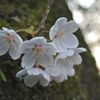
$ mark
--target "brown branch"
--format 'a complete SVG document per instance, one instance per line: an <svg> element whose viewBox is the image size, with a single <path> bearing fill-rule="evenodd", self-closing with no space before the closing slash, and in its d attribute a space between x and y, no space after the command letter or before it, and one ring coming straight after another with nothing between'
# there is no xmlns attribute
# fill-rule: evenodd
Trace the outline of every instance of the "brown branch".
<svg viewBox="0 0 100 100"><path fill-rule="evenodd" d="M44 14L39 25L38 29L36 31L36 35L39 35L44 28L45 28L45 24L49 13L52 5L54 1L55 0L46 0L48 1L46 9Z"/></svg>

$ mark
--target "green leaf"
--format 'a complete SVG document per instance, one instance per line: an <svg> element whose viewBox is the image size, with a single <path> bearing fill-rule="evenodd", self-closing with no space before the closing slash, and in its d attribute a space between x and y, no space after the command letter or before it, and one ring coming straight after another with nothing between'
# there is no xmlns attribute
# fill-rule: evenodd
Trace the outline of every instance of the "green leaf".
<svg viewBox="0 0 100 100"><path fill-rule="evenodd" d="M35 32L34 31L34 26L30 26L29 28L16 30L18 32L24 32L33 36L34 36Z"/></svg>
<svg viewBox="0 0 100 100"><path fill-rule="evenodd" d="M0 79L4 81L5 83L7 80L5 74L0 70Z"/></svg>

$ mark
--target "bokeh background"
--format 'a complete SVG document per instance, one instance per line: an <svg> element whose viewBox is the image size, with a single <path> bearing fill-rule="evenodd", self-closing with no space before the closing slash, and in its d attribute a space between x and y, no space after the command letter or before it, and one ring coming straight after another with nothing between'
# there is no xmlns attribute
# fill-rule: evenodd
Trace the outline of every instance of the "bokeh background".
<svg viewBox="0 0 100 100"><path fill-rule="evenodd" d="M70 20L74 19L79 26L81 28L74 34L78 37L80 44L79 46L87 48L87 52L82 54L83 61L81 65L77 66L75 66L76 72L75 76L71 77L66 81L60 84L53 82L47 87L42 87L39 85L34 86L36 87L30 88L26 87L23 82L16 78L16 72L20 70L21 69L20 65L21 59L15 61L11 60L8 54L5 55L0 57L0 100L100 100L100 78L99 74L100 70L100 29L100 0L54 0L54 3L49 14L46 24L46 28L43 33L42 35L46 36L48 39L48 33L50 28L56 20L58 18L62 16L63 16L67 17L69 21ZM16 30L17 31L19 31L18 34L21 35L24 40L27 39L31 38L31 36L29 33L32 31L36 30L41 20L41 18L44 13L47 4L47 0L0 0L0 28L5 27L12 28ZM25 30L21 32L22 29L26 29Z"/></svg>

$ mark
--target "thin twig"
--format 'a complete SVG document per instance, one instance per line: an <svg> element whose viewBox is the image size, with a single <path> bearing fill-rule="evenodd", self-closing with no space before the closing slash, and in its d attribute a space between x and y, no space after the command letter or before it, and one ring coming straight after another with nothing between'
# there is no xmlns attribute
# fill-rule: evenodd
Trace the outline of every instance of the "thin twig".
<svg viewBox="0 0 100 100"><path fill-rule="evenodd" d="M42 18L38 28L36 32L36 36L37 34L38 36L45 27L45 24L49 13L52 5L54 1L55 0L46 0L48 1L46 9L44 14Z"/></svg>

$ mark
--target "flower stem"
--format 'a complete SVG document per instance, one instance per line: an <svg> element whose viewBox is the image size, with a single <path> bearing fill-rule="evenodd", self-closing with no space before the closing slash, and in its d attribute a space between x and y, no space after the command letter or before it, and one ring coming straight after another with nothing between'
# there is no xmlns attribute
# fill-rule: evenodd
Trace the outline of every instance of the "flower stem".
<svg viewBox="0 0 100 100"><path fill-rule="evenodd" d="M55 0L47 0L48 2L46 8L46 9L43 15L40 23L38 28L36 32L36 36L37 35L41 34L42 30L45 28L45 24L48 17L48 15L50 11L52 5L54 1Z"/></svg>

